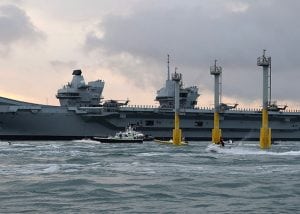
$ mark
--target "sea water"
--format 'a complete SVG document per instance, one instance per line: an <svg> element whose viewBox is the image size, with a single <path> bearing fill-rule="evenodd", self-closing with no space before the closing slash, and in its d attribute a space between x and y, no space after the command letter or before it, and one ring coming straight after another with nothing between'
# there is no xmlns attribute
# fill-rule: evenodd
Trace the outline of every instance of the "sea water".
<svg viewBox="0 0 300 214"><path fill-rule="evenodd" d="M235 142L236 146L212 152L207 149L210 142L192 142L187 146L160 145L154 142L145 142L141 144L103 144L92 141L23 141L10 143L2 141L0 145L0 213L294 213L300 213L300 142L279 142L268 150L260 150L257 142Z"/></svg>

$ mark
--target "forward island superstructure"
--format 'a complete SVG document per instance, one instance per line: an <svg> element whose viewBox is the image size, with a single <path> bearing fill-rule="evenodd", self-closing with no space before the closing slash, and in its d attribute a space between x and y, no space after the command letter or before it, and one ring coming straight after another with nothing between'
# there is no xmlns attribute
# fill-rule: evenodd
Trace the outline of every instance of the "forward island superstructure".
<svg viewBox="0 0 300 214"><path fill-rule="evenodd" d="M174 91L175 83L170 77L169 68L168 70L168 76L164 87L157 91L156 101L160 102L158 107L148 106L132 106L128 105L128 101L121 103L115 100L102 101L102 94L104 87L104 80L98 80L85 83L81 70L74 70L72 81L59 90L56 95L60 102L60 106L43 105L14 100L2 97L0 97L0 139L36 140L67 139L79 139L87 137L106 137L122 130L129 125L134 127L139 131L146 135L162 139L168 139L172 136L172 132L174 125ZM184 87L181 79L179 83L180 121L180 127L185 139L190 140L211 140L213 126L214 124L214 109L196 107L197 101L199 95L197 86L188 87ZM222 137L225 139L237 139L258 140L260 136L261 120L261 109L245 110L230 108L222 108L222 103L220 103L219 124L222 129ZM300 112L291 112L277 108L269 108L269 125L272 130L272 140L300 140Z"/></svg>
<svg viewBox="0 0 300 214"><path fill-rule="evenodd" d="M73 75L72 81L58 90L56 97L59 99L61 107L62 106L85 107L99 106L101 104L99 104L102 98L101 96L104 86L104 81L100 80L92 81L87 84L86 84L82 75L82 71L80 70L74 70L72 75Z"/></svg>

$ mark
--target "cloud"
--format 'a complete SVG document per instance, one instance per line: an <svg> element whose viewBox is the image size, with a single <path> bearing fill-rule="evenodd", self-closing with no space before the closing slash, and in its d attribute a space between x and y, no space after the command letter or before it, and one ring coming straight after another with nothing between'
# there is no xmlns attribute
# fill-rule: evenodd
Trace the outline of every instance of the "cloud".
<svg viewBox="0 0 300 214"><path fill-rule="evenodd" d="M0 8L0 50L3 54L7 53L12 45L19 41L29 43L31 44L36 42L45 38L45 34L34 26L30 19L24 11L18 7L13 5L2 5Z"/></svg>
<svg viewBox="0 0 300 214"><path fill-rule="evenodd" d="M125 54L129 55L133 58L139 58L142 69L134 75L140 79L150 63L164 64L164 58L168 53L176 57L176 65L183 69L184 77L186 81L194 84L195 80L199 80L201 86L211 88L213 80L209 73L209 66L216 57L224 68L223 77L223 93L238 99L256 99L261 97L261 68L256 66L256 58L262 54L262 49L267 49L273 60L272 64L274 84L277 78L288 78L291 85L296 85L297 79L292 76L298 76L297 71L300 65L299 55L300 45L300 24L297 20L300 2L288 0L283 2L279 0L267 1L245 1L237 0L225 1L217 0L213 1L209 0L203 1L192 0L188 2L176 1L153 0L149 2L137 3L132 13L128 15L108 15L100 22L98 28L86 35L85 47L89 52L98 51L102 54L114 55ZM283 93L282 84L277 80L278 85L273 85L273 94L278 94L278 99L294 99L298 96L297 89L285 85ZM128 74L127 69L118 71L124 75ZM97 31L103 31L102 36L97 36ZM151 72L157 78L159 72Z"/></svg>
<svg viewBox="0 0 300 214"><path fill-rule="evenodd" d="M73 61L68 61L64 62L66 61L57 60L54 60L50 61L50 64L55 70L60 71L62 69L75 69L78 65L78 63L77 62L72 60Z"/></svg>

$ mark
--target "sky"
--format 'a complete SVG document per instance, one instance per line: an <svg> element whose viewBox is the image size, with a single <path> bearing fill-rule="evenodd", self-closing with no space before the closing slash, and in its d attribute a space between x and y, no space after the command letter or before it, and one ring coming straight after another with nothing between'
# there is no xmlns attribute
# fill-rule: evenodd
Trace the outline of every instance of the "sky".
<svg viewBox="0 0 300 214"><path fill-rule="evenodd" d="M213 78L208 70L216 58L223 69L222 82L222 101L228 103L239 103L239 107L260 107L262 96L262 68L256 65L257 57L262 55L263 49L267 49L267 55L272 57L272 100L277 100L277 104L286 104L291 108L300 108L299 84L300 74L300 25L298 12L300 8L300 0L188 0L95 0L0 0L0 96L37 103L59 105L58 101L55 97L57 90L71 80L73 69L82 69L86 82L101 79L105 81L105 87L102 96L106 99L130 100L131 105L155 105L156 92L164 85L167 77L167 57L169 53L171 73L177 66L178 72L182 73L185 86L197 86L199 90L198 106L213 107Z"/></svg>

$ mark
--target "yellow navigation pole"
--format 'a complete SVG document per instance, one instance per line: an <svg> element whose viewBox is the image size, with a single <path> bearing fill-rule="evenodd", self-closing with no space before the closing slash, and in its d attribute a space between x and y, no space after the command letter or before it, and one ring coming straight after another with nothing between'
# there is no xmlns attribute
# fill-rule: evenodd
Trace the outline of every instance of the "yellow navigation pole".
<svg viewBox="0 0 300 214"><path fill-rule="evenodd" d="M268 97L270 88L269 81L269 69L271 62L271 57L266 57L265 55L265 51L267 50L263 50L263 56L257 58L257 65L263 67L263 100L262 119L262 126L260 130L260 148L263 149L269 149L271 146L271 128L269 128L268 119L268 113L269 99Z"/></svg>
<svg viewBox="0 0 300 214"><path fill-rule="evenodd" d="M176 145L181 145L182 143L182 132L179 126L180 122L179 115L180 107L179 92L180 88L179 84L182 78L182 76L181 74L176 72L176 68L174 74L172 74L172 79L175 83L175 91L174 89L175 97L174 109L175 115L173 134L173 144Z"/></svg>
<svg viewBox="0 0 300 214"><path fill-rule="evenodd" d="M221 83L220 80L220 76L222 72L222 67L218 66L217 65L217 60L215 60L215 65L210 67L210 72L212 76L213 74L215 79L214 88L214 127L212 130L212 143L219 144L220 144L221 138L221 130L219 125L220 117L219 119L220 105L221 92L220 87Z"/></svg>
<svg viewBox="0 0 300 214"><path fill-rule="evenodd" d="M175 73L172 74L172 86L174 86L174 115L175 115L174 122L174 127L172 135L172 139L171 139L167 141L162 140L154 139L155 142L165 144L182 145L187 145L188 143L186 140L185 142L183 138L182 140L182 131L180 128L180 119L179 115L180 111L180 88L182 84L182 74L178 73L177 72L177 68L175 68ZM170 80L169 63L169 54L168 57L168 81Z"/></svg>

